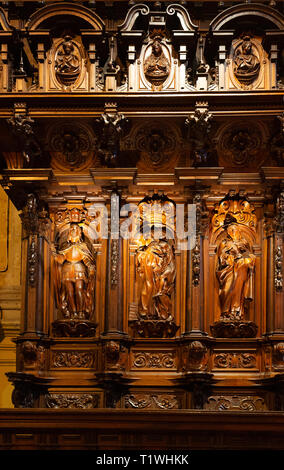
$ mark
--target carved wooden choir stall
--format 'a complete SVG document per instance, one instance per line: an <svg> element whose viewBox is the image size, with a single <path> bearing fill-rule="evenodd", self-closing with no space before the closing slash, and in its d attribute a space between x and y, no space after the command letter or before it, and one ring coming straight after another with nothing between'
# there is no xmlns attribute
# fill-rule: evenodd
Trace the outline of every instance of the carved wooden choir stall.
<svg viewBox="0 0 284 470"><path fill-rule="evenodd" d="M205 2L206 7L196 2L113 2L48 2L27 2L24 8L16 2L3 2L0 11L0 83L1 185L20 213L22 225L22 293L21 330L16 339L17 370L6 375L14 387L12 398L15 408L113 409L155 411L184 410L260 412L284 411L284 301L283 278L284 201L284 67L283 56L284 16L278 2L250 3ZM183 237L178 233L177 216L182 207L184 218ZM195 232L189 247L184 240L193 233L189 209L193 208Z"/></svg>

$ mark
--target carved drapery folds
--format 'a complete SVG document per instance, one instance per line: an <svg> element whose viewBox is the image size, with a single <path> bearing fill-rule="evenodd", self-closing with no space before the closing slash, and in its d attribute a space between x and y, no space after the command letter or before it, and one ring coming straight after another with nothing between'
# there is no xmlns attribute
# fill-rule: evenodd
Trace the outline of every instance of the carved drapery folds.
<svg viewBox="0 0 284 470"><path fill-rule="evenodd" d="M175 283L176 272L175 249L175 206L173 202L165 196L154 195L151 197L145 197L139 204L139 208L142 234L139 239L136 255L136 269L138 280L138 320L130 322L138 334L142 336L174 336L178 328L174 322L174 316L172 299Z"/></svg>
<svg viewBox="0 0 284 470"><path fill-rule="evenodd" d="M93 322L95 303L95 293L96 255L90 237L90 229L87 225L86 211L75 208L63 211L58 211L55 217L55 224L56 230L55 239L55 243L52 248L54 277L56 304L58 312L64 319L53 322L53 330L55 335L64 336L90 336L94 335L96 325Z"/></svg>
<svg viewBox="0 0 284 470"><path fill-rule="evenodd" d="M252 246L256 228L256 218L253 207L247 199L239 194L230 194L219 203L212 220L212 229L214 233L219 232L216 238L218 243L216 253L216 275L218 283L218 293L220 308L220 312L219 321L215 322L211 329L214 336L237 337L255 336L257 330L256 325L252 322L248 322L247 318L249 314L249 304L253 299L253 283L255 263L255 257Z"/></svg>

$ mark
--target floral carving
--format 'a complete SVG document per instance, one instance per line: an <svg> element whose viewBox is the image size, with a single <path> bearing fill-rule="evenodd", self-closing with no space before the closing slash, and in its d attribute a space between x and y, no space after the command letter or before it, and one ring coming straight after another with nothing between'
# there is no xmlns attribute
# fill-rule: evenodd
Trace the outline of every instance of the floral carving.
<svg viewBox="0 0 284 470"><path fill-rule="evenodd" d="M60 368L90 368L93 366L95 358L94 353L90 352L72 351L73 352L61 351L57 351L53 353L52 363L53 367Z"/></svg>
<svg viewBox="0 0 284 470"><path fill-rule="evenodd" d="M249 412L262 411L266 409L266 405L265 404L264 399L256 396L210 396L204 408L208 410L221 411L225 411L229 410L236 411L245 411Z"/></svg>
<svg viewBox="0 0 284 470"><path fill-rule="evenodd" d="M151 352L138 352L134 354L133 362L133 366L137 368L158 369L164 368L167 369L175 368L175 353L169 352L165 353L163 352L159 353Z"/></svg>
<svg viewBox="0 0 284 470"><path fill-rule="evenodd" d="M60 394L51 394L46 396L46 404L47 408L77 408L82 409L97 408L98 406L99 399L98 395L94 394L84 394L62 393Z"/></svg>
<svg viewBox="0 0 284 470"><path fill-rule="evenodd" d="M125 397L125 408L150 409L154 409L156 408L168 410L173 409L179 409L181 406L180 401L177 396L168 394L141 395L136 395L132 394Z"/></svg>
<svg viewBox="0 0 284 470"><path fill-rule="evenodd" d="M256 367L256 359L255 355L248 353L219 353L214 356L214 366L218 368L243 368L247 369Z"/></svg>

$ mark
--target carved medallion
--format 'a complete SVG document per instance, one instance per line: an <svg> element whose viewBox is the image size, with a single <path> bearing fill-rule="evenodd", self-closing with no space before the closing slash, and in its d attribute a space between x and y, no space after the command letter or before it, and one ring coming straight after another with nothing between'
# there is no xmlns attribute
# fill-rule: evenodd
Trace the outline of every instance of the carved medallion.
<svg viewBox="0 0 284 470"><path fill-rule="evenodd" d="M145 56L143 66L144 74L146 78L152 85L153 89L161 89L163 84L169 76L171 68L169 57L167 57L167 50L163 44L163 36L157 31L153 31L151 35L151 41L148 47L145 52Z"/></svg>
<svg viewBox="0 0 284 470"><path fill-rule="evenodd" d="M66 86L70 86L74 84L79 76L81 71L81 61L80 52L76 43L72 40L71 36L65 36L63 40L59 45L56 51L54 61L54 65L56 77L60 84Z"/></svg>
<svg viewBox="0 0 284 470"><path fill-rule="evenodd" d="M87 166L92 164L94 159L95 139L91 129L80 124L74 124L70 123L60 124L58 123L49 129L47 137L47 144L52 156L51 166L57 169L61 169L82 170Z"/></svg>
<svg viewBox="0 0 284 470"><path fill-rule="evenodd" d="M162 123L154 120L149 123L150 124L135 126L127 137L122 142L122 148L127 151L137 151L141 153L141 157L137 164L140 171L144 171L148 172L150 167L154 170L166 170L175 166L179 157L179 153L182 147L182 140L179 129L170 123L168 122Z"/></svg>
<svg viewBox="0 0 284 470"><path fill-rule="evenodd" d="M220 128L217 133L216 139L219 164L225 167L231 166L238 168L240 172L244 167L259 168L266 158L264 143L268 136L266 127L261 122L241 121L236 121L235 123L231 123Z"/></svg>
<svg viewBox="0 0 284 470"><path fill-rule="evenodd" d="M252 37L248 35L243 35L240 43L236 46L233 59L233 68L235 76L241 84L246 86L252 84L258 77L260 70L260 62L257 49L252 41Z"/></svg>

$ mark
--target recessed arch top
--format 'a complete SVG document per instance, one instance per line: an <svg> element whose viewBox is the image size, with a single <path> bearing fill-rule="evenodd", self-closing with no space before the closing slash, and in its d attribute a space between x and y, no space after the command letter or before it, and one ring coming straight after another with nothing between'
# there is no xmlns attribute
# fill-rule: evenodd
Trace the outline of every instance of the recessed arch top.
<svg viewBox="0 0 284 470"><path fill-rule="evenodd" d="M12 29L7 20L4 10L0 7L0 28L1 26L0 32L1 30L1 29L6 32L11 32L12 30Z"/></svg>
<svg viewBox="0 0 284 470"><path fill-rule="evenodd" d="M55 16L62 15L67 15L76 17L81 19L89 23L90 27L97 31L102 31L105 25L102 19L95 13L91 10L81 5L73 3L63 2L64 1L46 6L33 13L27 22L25 26L29 31L35 31L39 29L41 24L45 21Z"/></svg>
<svg viewBox="0 0 284 470"><path fill-rule="evenodd" d="M248 4L239 4L229 8L219 14L214 19L210 24L210 29L213 31L218 31L226 29L226 26L230 21L247 17L248 16L253 16L257 17L262 18L269 21L274 24L276 28L281 30L284 29L284 16L278 11L268 6L262 4L254 3Z"/></svg>

